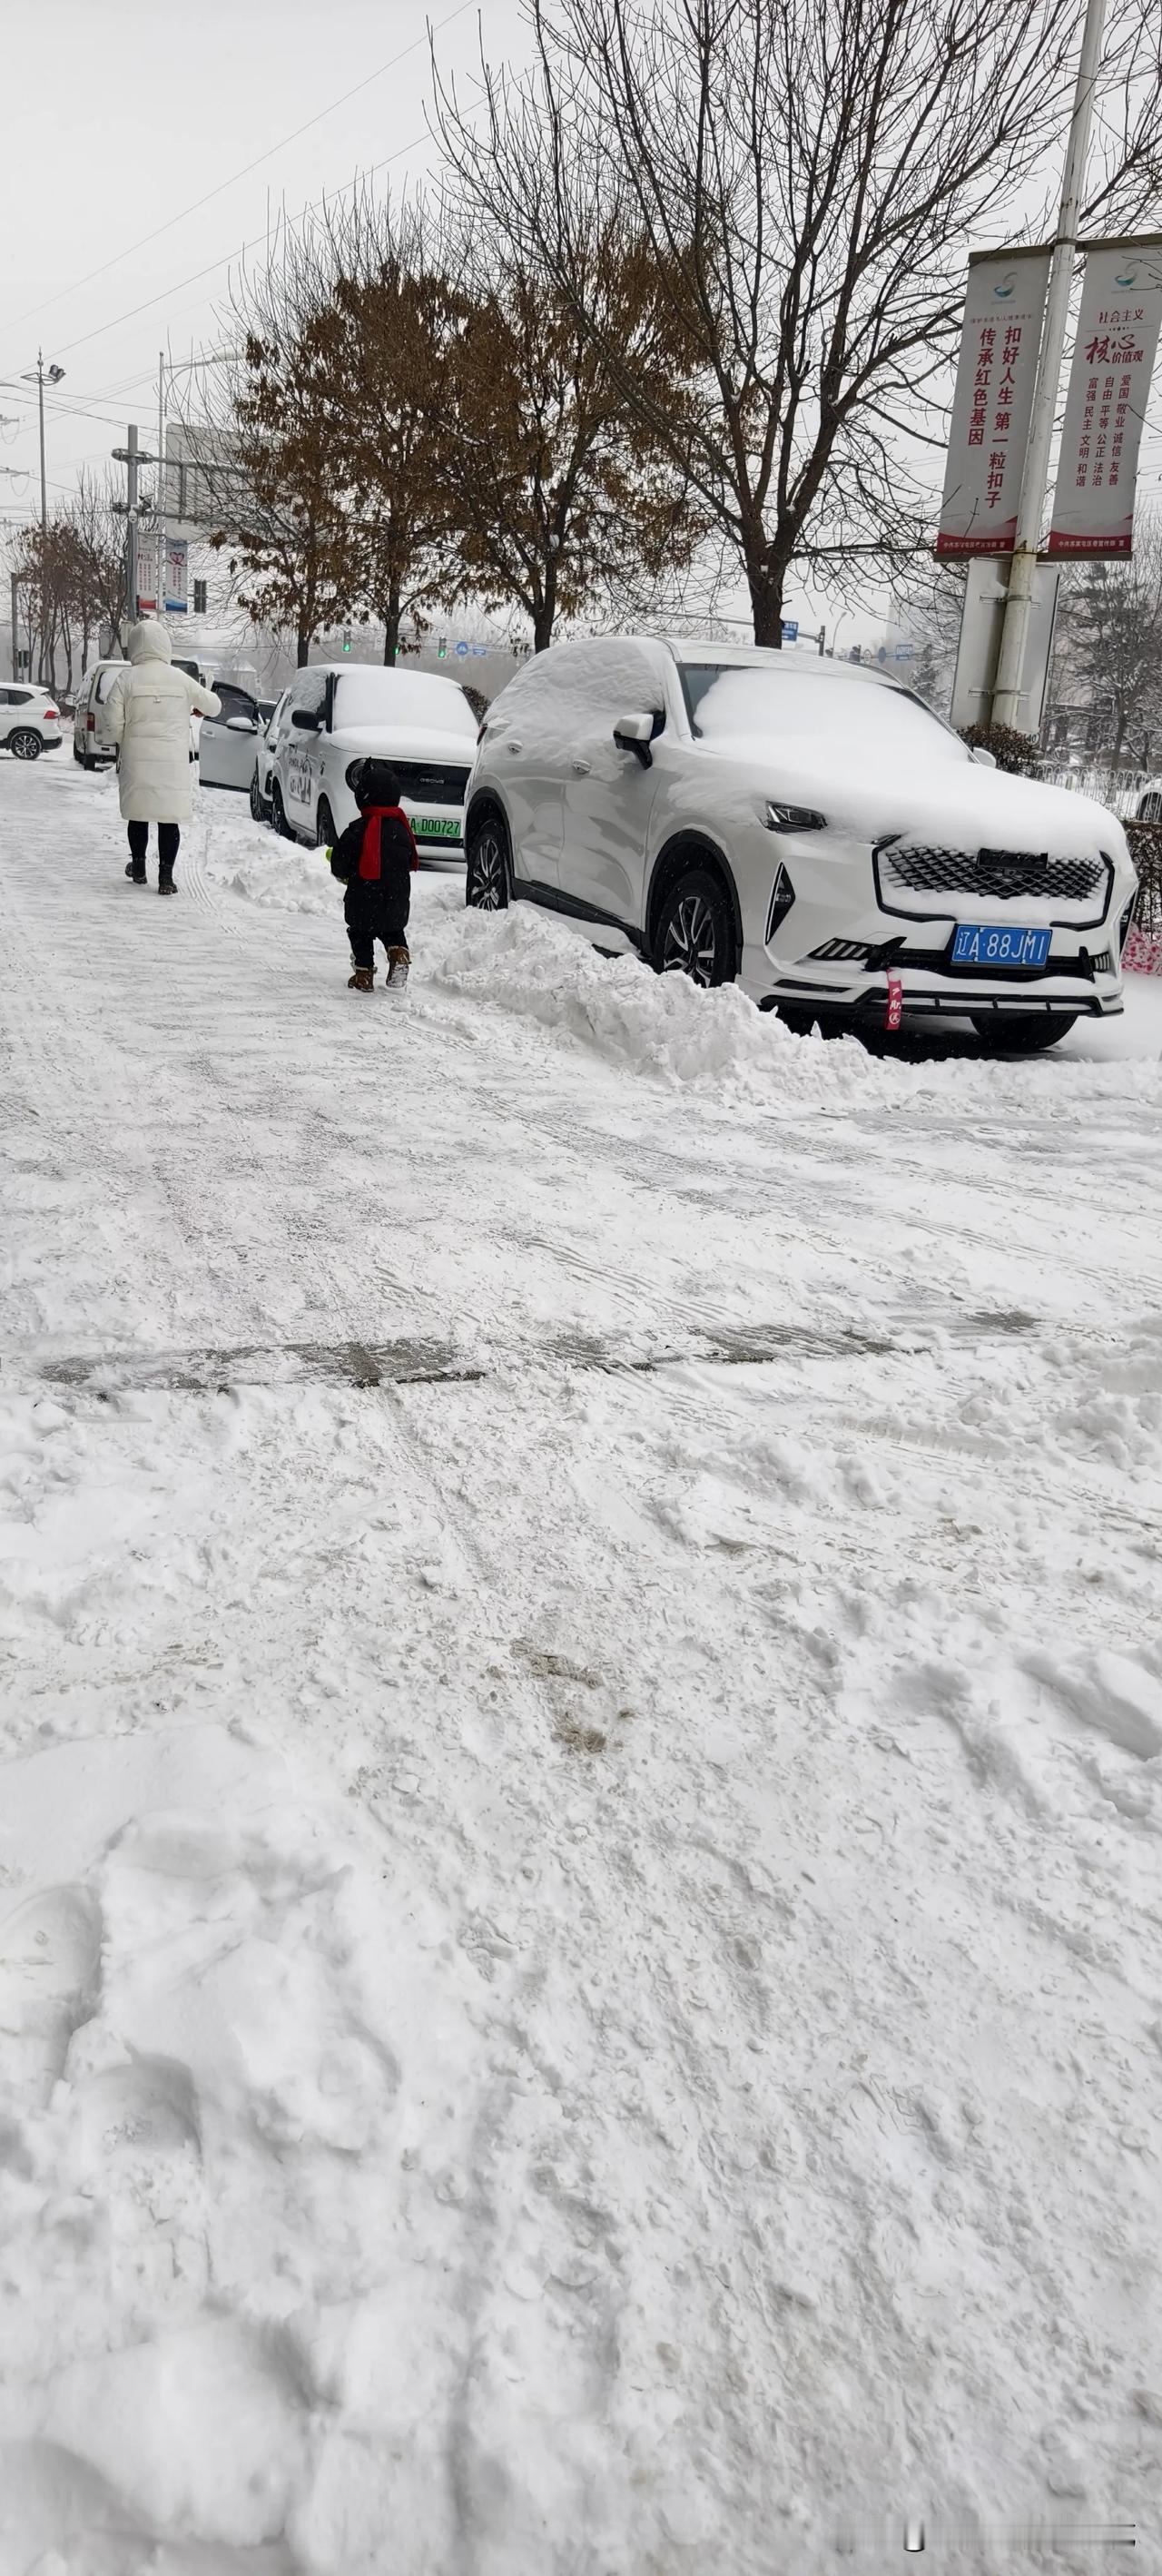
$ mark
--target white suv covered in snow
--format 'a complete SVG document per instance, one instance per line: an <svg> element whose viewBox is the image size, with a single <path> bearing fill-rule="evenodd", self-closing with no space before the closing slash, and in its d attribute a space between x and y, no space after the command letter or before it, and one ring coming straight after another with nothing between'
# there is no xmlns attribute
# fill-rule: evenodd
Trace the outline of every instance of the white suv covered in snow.
<svg viewBox="0 0 1162 2576"><path fill-rule="evenodd" d="M803 1029L819 1023L883 1026L935 1014L962 1016L1003 1045L1025 1052L1052 1044L1079 1016L1121 1011L1120 954L1136 883L1121 823L1083 796L997 772L892 677L792 652L613 636L562 644L535 658L500 694L487 715L468 794L466 901L486 909L524 897L588 926L596 944L715 985L738 977L753 1000Z"/></svg>
<svg viewBox="0 0 1162 2576"><path fill-rule="evenodd" d="M0 684L0 747L19 759L36 760L44 750L58 747L62 738L60 712L54 695L42 687L22 681L14 681L10 684Z"/></svg>
<svg viewBox="0 0 1162 2576"><path fill-rule="evenodd" d="M476 745L477 721L459 685L434 675L373 665L313 665L299 672L283 707L270 778L271 819L280 833L320 845L332 844L358 811L348 777L357 762L372 756L390 762L399 775L402 807L408 815L421 859L463 859L463 803Z"/></svg>

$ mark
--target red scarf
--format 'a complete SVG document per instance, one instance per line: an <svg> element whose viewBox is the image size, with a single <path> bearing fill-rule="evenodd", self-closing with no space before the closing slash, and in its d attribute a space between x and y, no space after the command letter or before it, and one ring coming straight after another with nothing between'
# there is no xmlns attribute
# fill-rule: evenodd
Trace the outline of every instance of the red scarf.
<svg viewBox="0 0 1162 2576"><path fill-rule="evenodd" d="M381 880L381 828L385 819L402 823L411 846L411 866L413 870L419 868L418 853L407 818L399 806L364 808L364 831L358 871L361 880L377 882Z"/></svg>

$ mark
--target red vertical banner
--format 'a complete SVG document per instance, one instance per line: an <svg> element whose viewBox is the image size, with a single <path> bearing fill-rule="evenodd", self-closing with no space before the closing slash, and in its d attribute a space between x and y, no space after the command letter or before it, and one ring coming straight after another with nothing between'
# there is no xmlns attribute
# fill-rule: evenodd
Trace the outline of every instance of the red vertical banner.
<svg viewBox="0 0 1162 2576"><path fill-rule="evenodd" d="M1041 249L974 256L970 263L936 554L951 556L999 555L1013 552L1049 270L1049 251Z"/></svg>

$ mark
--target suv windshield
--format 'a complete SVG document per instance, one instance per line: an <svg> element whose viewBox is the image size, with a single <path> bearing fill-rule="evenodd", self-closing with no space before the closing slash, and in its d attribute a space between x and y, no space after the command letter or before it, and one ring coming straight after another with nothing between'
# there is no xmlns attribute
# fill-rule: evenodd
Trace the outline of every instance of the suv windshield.
<svg viewBox="0 0 1162 2576"><path fill-rule="evenodd" d="M917 750L926 759L969 760L968 747L911 693L893 686L878 686L830 667L825 673L798 665L788 657L787 669L684 662L680 672L693 734L707 740L749 738L799 745L812 738L824 744L858 745L879 759L895 759Z"/></svg>
<svg viewBox="0 0 1162 2576"><path fill-rule="evenodd" d="M457 684L427 674L364 666L340 673L335 684L334 728L385 726L413 727L424 731L462 734L474 747L478 724Z"/></svg>

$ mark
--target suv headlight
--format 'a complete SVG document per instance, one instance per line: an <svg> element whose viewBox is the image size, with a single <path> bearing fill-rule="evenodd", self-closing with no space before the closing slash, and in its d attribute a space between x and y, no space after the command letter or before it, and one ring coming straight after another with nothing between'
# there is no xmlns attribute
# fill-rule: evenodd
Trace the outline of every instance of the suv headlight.
<svg viewBox="0 0 1162 2576"><path fill-rule="evenodd" d="M796 832L818 830L826 827L826 819L821 812L801 806L772 800L767 803L764 819L766 828L776 832Z"/></svg>

